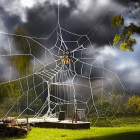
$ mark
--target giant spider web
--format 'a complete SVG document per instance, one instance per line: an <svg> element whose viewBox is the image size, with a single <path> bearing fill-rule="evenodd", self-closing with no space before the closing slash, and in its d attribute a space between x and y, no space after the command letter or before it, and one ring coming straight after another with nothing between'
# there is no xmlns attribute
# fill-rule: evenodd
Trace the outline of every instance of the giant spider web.
<svg viewBox="0 0 140 140"><path fill-rule="evenodd" d="M8 110L4 115L3 113L3 118L10 115L14 115L13 112L17 111L17 116L20 117L23 115L34 115L35 118L41 117L42 118L55 117L59 111L66 111L66 118L72 118L74 107L74 101L76 98L77 104L77 109L86 109L86 116L95 116L95 123L100 118L114 116L118 114L121 109L122 103L124 99L124 95L125 89L117 73L116 69L112 68L118 64L115 60L115 50L113 49L107 34L106 28L110 21L104 21L106 17L112 10L108 10L99 21L88 34L84 35L80 35L67 30L67 29L62 28L59 19L59 9L60 4L58 0L58 23L56 27L52 33L46 38L40 38L21 35L7 33L1 32L0 35L2 40L5 40L4 49L7 50L0 53L0 59L3 60L5 59L8 60L8 66L7 71L9 71L9 75L7 75L7 79L0 84L3 85L9 83L16 83L21 90L21 95ZM10 64L11 58L14 56L30 56L31 58L30 66L31 68L30 72L26 72L24 76L13 78L14 72L15 69ZM99 49L94 42L94 38L96 37L98 32L102 32L108 42L108 46L110 46L111 53L114 54L112 58L106 56L100 47ZM23 38L22 39L25 45L24 47L29 50L29 53L23 53L15 50L14 45L14 41L13 37ZM68 65L62 63L61 57L66 50L70 50L71 56L70 64ZM47 45L51 38L56 38L52 45ZM38 56L37 52L41 52L42 57ZM117 7L120 13L121 7ZM36 50L34 52L34 46L36 46ZM68 38L64 37L68 35Z"/></svg>

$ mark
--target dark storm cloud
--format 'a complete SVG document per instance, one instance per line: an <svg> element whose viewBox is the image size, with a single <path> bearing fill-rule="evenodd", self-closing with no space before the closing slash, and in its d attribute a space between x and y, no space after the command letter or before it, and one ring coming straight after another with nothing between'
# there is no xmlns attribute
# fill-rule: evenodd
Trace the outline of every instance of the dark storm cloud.
<svg viewBox="0 0 140 140"><path fill-rule="evenodd" d="M82 1L76 1L75 4L78 5L73 8L71 8L65 7L67 8L60 7L60 22L62 27L69 31L73 32L77 34L81 34L86 35L89 33L89 36L94 37L95 37L95 41L97 41L97 43L103 43L98 45L102 45L101 46L107 43L107 42L104 36L104 32L103 34L102 31L95 31L103 24L104 24L103 28L106 30L110 40L112 40L115 33L111 27L111 21L112 17L116 14L123 14L125 13L125 15L129 13L126 13L127 5L130 2L139 2L137 1L131 1L133 0L127 1L120 1L114 0L115 3L114 4L112 0L111 2L104 6L99 6L101 5L97 2L99 1L90 1L90 3L88 6L86 5L81 5ZM88 9L84 10L86 6L87 6L87 8ZM94 33L96 33L96 36L94 36ZM87 2L88 4L88 1ZM82 6L79 6L80 5ZM97 8L98 7L100 8ZM133 15L134 17L134 14ZM99 39L100 38L102 39ZM101 40L103 41L100 41Z"/></svg>
<svg viewBox="0 0 140 140"><path fill-rule="evenodd" d="M59 16L60 26L65 29L76 34L84 35L88 35L92 44L95 49L93 52L89 51L83 53L83 57L90 56L88 55L97 57L102 54L101 51L106 51L106 46L111 46L114 36L117 32L111 28L111 18L116 14L123 14L125 18L129 19L130 15L134 14L132 13L133 9L130 9L129 13L125 10L130 6L128 2L138 3L139 0L134 1L130 0L126 1L118 0L112 0L108 1L109 3L103 5L97 0L90 0L92 1L86 0L67 0L68 4L64 5L62 2L59 7ZM40 5L39 3L30 8L26 8L26 22L23 22L20 16L16 14L11 14L5 11L4 7L0 7L0 14L5 26L9 32L18 24L22 25L28 32L30 36L41 37L48 37L55 29L58 23L58 7L57 3L52 4L48 1ZM127 82L132 84L132 81L124 80L131 74L134 69L133 67L127 67L127 66L122 69L123 70L119 69L118 72L119 77L127 83ZM126 57L129 57L128 54L122 53L124 54L117 54L116 59L120 64L124 65ZM109 69L115 71L117 68L117 66L112 68L112 64L110 63L104 66ZM65 34L64 39L72 41L72 37L71 39L69 34ZM51 38L49 43L47 45L52 43L56 41L56 36ZM111 60L113 56L109 54L103 55ZM134 62L139 63L133 56L132 61ZM135 69L136 70L140 68L139 64ZM87 46L91 45L88 41ZM44 47L47 42L44 42ZM132 79L132 76L128 77ZM136 19L138 21L136 16L135 20ZM139 83L138 81L135 83ZM84 2L86 3L81 3Z"/></svg>
<svg viewBox="0 0 140 140"><path fill-rule="evenodd" d="M93 10L98 6L97 1L92 1L88 10L82 11L82 7L79 7L81 1L77 0L77 1L72 0L67 2L69 6L68 6L61 4L60 5L59 10L60 26L69 31L73 32L77 34L87 34L90 32L89 36L92 38L94 37L94 41L92 42L100 43L97 45L101 46L105 44L107 44L107 40L104 36L105 32L107 32L108 35L110 40L112 40L114 35L110 22L111 22L111 18L116 12L117 11L112 11L108 12L108 10L106 6L101 9L97 9L97 11ZM45 37L51 33L55 28L57 24L58 17L57 16L58 14L57 3L52 5L48 2L44 2L46 3L36 5L32 8L28 8L26 12L27 16L27 21L25 25L25 27L31 35L32 36L41 37ZM19 19L16 15L16 17L12 17L9 19L14 21L13 24L8 22L8 16L7 19L7 24L9 23L9 26L13 27L14 24L18 23L14 18ZM102 29L104 28L106 31L101 31L101 29L98 31L92 29L93 28L97 26L99 27L102 26L103 23L104 25ZM105 12L106 13L107 13L104 18L102 18ZM114 1L118 3L120 1ZM95 33L96 35L93 34Z"/></svg>
<svg viewBox="0 0 140 140"><path fill-rule="evenodd" d="M96 25L98 24L101 19L101 18L103 15L102 11L103 12L107 12L106 8L101 9L96 12L95 12L94 8L99 5L96 4L96 1L91 1L90 3L90 7L89 5L87 6L81 3L81 1L76 1L76 5L74 8L68 8L66 9L62 7L60 9L60 16L61 18L60 23L63 28L69 31L73 32L77 34L87 35L92 29ZM83 10L83 9L87 7L87 9ZM102 12L99 11L101 10ZM71 5L69 6L71 7ZM103 24L103 21L102 22Z"/></svg>
<svg viewBox="0 0 140 140"><path fill-rule="evenodd" d="M124 6L127 6L128 3L133 2L131 3L140 2L140 0L123 0L125 1L119 0L112 0L112 1L120 4Z"/></svg>
<svg viewBox="0 0 140 140"><path fill-rule="evenodd" d="M57 3L51 4L51 2L47 1L42 4L36 4L33 8L27 9L26 10L27 17L27 21L24 25L25 27L32 36L41 37L47 37L47 35L50 35L55 29L58 23L58 7ZM59 11L59 20L61 25L65 24L65 21L64 23L63 19L70 18L70 15L74 8L75 10L76 8L76 2L73 0L69 1L67 1L69 6L68 7L62 3L62 5L60 2Z"/></svg>
<svg viewBox="0 0 140 140"><path fill-rule="evenodd" d="M68 2L68 6L67 6L62 3L60 3L59 9L60 23L61 27L78 34L87 34L92 30L93 34L95 31L91 29L97 26L102 26L103 22L105 24L104 28L106 28L110 27L110 24L111 18L116 12L115 10L108 12L109 6L111 7L112 6L108 4L107 6L102 6L101 9L97 8L99 4L97 0L91 1L86 10L82 10L87 7L83 5L82 6L82 1L76 0L69 0L71 1L66 1ZM25 26L30 33L35 36L40 37L50 34L55 28L57 24L58 16L57 18L58 12L57 3L53 4L50 4L52 3L48 1L40 5L39 3L34 6L34 7L26 9L27 19ZM4 22L7 28L11 29L17 24L21 24L21 20L19 16L5 12L3 8L1 6L0 10L3 17ZM103 44L106 43L102 34L102 32L98 32L96 36L95 35L95 40L97 40L97 43L102 41L98 41L99 36L100 36L103 43ZM133 1L131 0L122 2L121 0L115 0L113 1L122 5L125 4L125 5ZM111 30L111 34L107 34L112 38L113 34ZM109 31L107 28L107 33L110 32L111 28L109 28ZM105 13L107 13L104 18L102 18ZM135 1L133 2L139 2L137 1L139 0ZM109 39L112 40L112 39L113 38Z"/></svg>
<svg viewBox="0 0 140 140"><path fill-rule="evenodd" d="M8 12L7 13L1 5L0 8L0 18L2 21L4 25L8 31L9 32L11 32L15 26L16 25L21 24L21 20L19 16L17 15L12 14Z"/></svg>
<svg viewBox="0 0 140 140"><path fill-rule="evenodd" d="M24 25L26 29L27 29L31 36L42 37L47 37L47 35L51 34L55 29L57 25L57 15L55 9L56 11L57 7L56 5L49 5L49 3L47 2L42 5L37 5L30 9L27 9L27 23Z"/></svg>
<svg viewBox="0 0 140 140"><path fill-rule="evenodd" d="M96 9L98 10L97 12L94 10L96 6L98 6L95 1L91 1L91 6L84 11L82 11L82 6L84 5L79 6L79 4L82 2L78 0L76 1L70 0L72 1L68 1L68 6L64 5L61 3L59 7L59 19L61 27L69 31L73 32L77 34L88 34L92 29L95 25L100 26L105 22L106 23L107 21L110 22L110 16L113 15L114 12L110 12L110 13L104 16L106 17L102 19L104 13L107 13L108 9L106 9L106 7L101 8L103 9ZM30 9L27 9L27 22L25 25L28 30L33 34L36 36L43 36L43 35L51 33L54 29L57 24L58 17L58 11L57 4L52 5L48 2L43 3L45 4L39 5L39 4ZM93 8L93 10L90 9ZM99 23L100 21L100 25Z"/></svg>
<svg viewBox="0 0 140 140"><path fill-rule="evenodd" d="M60 23L62 23L61 20L68 18L69 18L70 15L73 10L77 9L77 3L78 5L77 1L73 0L69 0L71 1L67 1L69 6L64 5L60 4L59 8L60 18ZM57 10L57 12L58 12L58 11Z"/></svg>

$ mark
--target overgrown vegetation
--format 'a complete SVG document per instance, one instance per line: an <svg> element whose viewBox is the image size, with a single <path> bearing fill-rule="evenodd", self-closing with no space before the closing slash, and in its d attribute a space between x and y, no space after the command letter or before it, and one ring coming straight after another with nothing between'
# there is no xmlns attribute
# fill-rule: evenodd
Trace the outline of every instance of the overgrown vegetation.
<svg viewBox="0 0 140 140"><path fill-rule="evenodd" d="M127 126L140 124L140 120L139 116L131 117L117 117L113 116L115 117L110 117L98 118L98 121L95 123L95 121L97 118L93 117L90 119L87 120L90 121L91 125L91 126L100 127L118 127Z"/></svg>
<svg viewBox="0 0 140 140"><path fill-rule="evenodd" d="M131 112L133 114L140 115L140 97L139 97L135 95L131 96L126 104L126 109L130 111L128 112Z"/></svg>
<svg viewBox="0 0 140 140"><path fill-rule="evenodd" d="M32 60L31 53L35 54L36 53L36 44L32 41L30 41L30 46L29 44L29 40L27 40L26 35L27 37L28 33L23 27L19 26L18 26L14 29L14 33L18 36L14 36L13 41L14 39L15 46L14 46L16 50L20 54L20 53L24 55L16 55L11 56L10 60L11 62L11 67L16 69L20 78L21 78L19 82L19 80L16 80L12 82L3 83L1 80L0 83L2 83L0 86L0 118L4 117L4 116L9 110L13 105L13 109L10 112L9 116L17 117L26 107L27 109L27 99L30 104L38 95L35 92L34 88L33 87L39 83L43 82L42 81L41 77L40 79L32 76L33 75L26 77L24 76L29 75L33 73L33 67L31 62ZM40 108L42 104L42 101L39 97L30 107L31 109L36 111ZM25 114L30 113L27 115L31 115L36 113L28 110ZM39 90L42 91L42 87L41 86L37 86L36 89L37 92ZM35 82L34 83L34 78L37 81ZM26 37L21 37L22 35ZM24 92L24 95L21 94ZM22 96L22 98L18 98ZM27 84L28 82L28 86ZM27 97L28 95L28 99Z"/></svg>

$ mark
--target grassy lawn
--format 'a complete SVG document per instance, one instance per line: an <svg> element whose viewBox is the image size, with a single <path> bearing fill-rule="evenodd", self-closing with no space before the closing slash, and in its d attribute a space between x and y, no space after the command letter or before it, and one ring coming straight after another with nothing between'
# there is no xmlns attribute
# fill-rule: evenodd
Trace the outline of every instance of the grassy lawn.
<svg viewBox="0 0 140 140"><path fill-rule="evenodd" d="M92 127L88 130L75 130L61 129L57 129L39 128L33 128L27 136L20 138L0 138L0 140L140 140L140 124L138 125L134 125L122 127Z"/></svg>

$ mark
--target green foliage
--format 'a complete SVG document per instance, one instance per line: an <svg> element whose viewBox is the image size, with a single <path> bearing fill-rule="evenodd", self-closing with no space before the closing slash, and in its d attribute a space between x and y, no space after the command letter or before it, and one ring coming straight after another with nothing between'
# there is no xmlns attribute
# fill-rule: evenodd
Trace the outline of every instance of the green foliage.
<svg viewBox="0 0 140 140"><path fill-rule="evenodd" d="M124 51L130 50L128 51L133 52L134 51L133 46L135 43L136 45L136 40L131 38L127 38L129 39L126 39L126 41L122 43L120 43L120 48Z"/></svg>
<svg viewBox="0 0 140 140"><path fill-rule="evenodd" d="M21 37L21 35L26 36L28 35L28 33L23 27L19 26L18 26L14 29L14 33L20 36L14 36L14 39L16 44L18 48L18 50L22 51L24 54L29 54L30 52L29 44L28 43L26 37Z"/></svg>
<svg viewBox="0 0 140 140"><path fill-rule="evenodd" d="M15 82L11 82L0 85L0 117L3 117L11 107L16 101L20 96L21 95L21 91L20 86L18 81L13 81Z"/></svg>
<svg viewBox="0 0 140 140"><path fill-rule="evenodd" d="M23 55L19 56L11 56L11 64L14 68L15 66L19 72L20 76L21 77L25 75L29 72L30 68L30 61L31 57L28 55Z"/></svg>
<svg viewBox="0 0 140 140"><path fill-rule="evenodd" d="M24 109L28 108L27 107L27 99L28 101L29 108L37 112L41 107L43 103L42 104L42 100L38 98L35 100L36 96L33 91L32 89L29 93L26 93L23 95L22 96L19 100L19 105L21 113ZM35 113L28 110L29 111L25 112L26 113L22 115L30 115L28 114L32 115L31 114L35 115Z"/></svg>
<svg viewBox="0 0 140 140"><path fill-rule="evenodd" d="M121 16L120 13L119 15L115 15L112 19L111 22L112 28L116 29L117 25L123 25L124 24L124 20Z"/></svg>
<svg viewBox="0 0 140 140"><path fill-rule="evenodd" d="M131 38L130 37L127 41L127 46L134 46L132 45L136 44L136 40Z"/></svg>
<svg viewBox="0 0 140 140"><path fill-rule="evenodd" d="M125 42L127 43L126 49L127 49L131 52L133 52L134 51L133 46L135 43L136 45L136 40L131 38L127 38L129 39Z"/></svg>
<svg viewBox="0 0 140 140"><path fill-rule="evenodd" d="M135 33L140 34L140 26L137 26L132 23L130 23L130 25L126 27L127 26L124 26L121 34L116 34L113 40L113 46L115 46L118 42L122 42L120 44L120 48L124 51L130 50L128 51L132 52L134 51L133 47L136 43L136 40L129 37ZM121 15L115 15L112 19L111 24L112 22L112 28L116 29L116 26L119 25L123 25L124 20L123 19L122 17L121 19Z"/></svg>
<svg viewBox="0 0 140 140"><path fill-rule="evenodd" d="M135 23L130 23L130 24L127 28L126 25L123 29L122 34L125 36L130 36L135 33L140 34L140 27L135 25L133 24Z"/></svg>
<svg viewBox="0 0 140 140"><path fill-rule="evenodd" d="M90 121L90 126L101 127L113 127L128 126L133 125L140 124L140 118L137 116L131 117L127 117L121 116L123 117L110 117L98 118L98 120L95 124L95 119L96 121L97 117L94 117L88 118L88 121Z"/></svg>
<svg viewBox="0 0 140 140"><path fill-rule="evenodd" d="M116 34L113 41L113 46L114 46L120 41L121 37L121 35L120 34Z"/></svg>
<svg viewBox="0 0 140 140"><path fill-rule="evenodd" d="M0 100L1 102L5 100L5 98L9 98L11 97L18 98L21 94L21 88L19 82L20 81L13 81L15 82L11 82L0 85ZM19 72L20 76L21 77L29 72L30 68L30 62L31 56L29 55L23 55L19 56L11 56L11 65L16 68ZM30 50L28 46L26 38L25 38L18 36L14 36L15 42L18 44L16 44L18 48L17 49L21 52L25 53L25 54L29 53ZM22 28L24 27L18 26L17 26L14 31L15 34L20 35L26 35L28 34L25 29Z"/></svg>
<svg viewBox="0 0 140 140"><path fill-rule="evenodd" d="M110 117L115 116L120 117L124 116L124 112L125 108L122 101L123 99L123 95L121 94L117 94L111 93L112 96L110 98L106 98L106 96L102 96L104 95L98 96L98 97L94 95L94 101L96 108L98 111L98 115L101 117ZM97 114L95 108L94 108L92 100L91 101L89 100L88 104L87 102L88 106L90 106L91 110L90 108L90 112L89 112L87 117L90 118L96 118L97 116ZM94 120L95 122L95 119Z"/></svg>
<svg viewBox="0 0 140 140"><path fill-rule="evenodd" d="M24 76L29 72L29 68L30 64L31 56L29 55L28 54L30 54L30 50L31 51L28 43L26 38L25 37L21 37L20 35L27 36L28 34L26 30L22 27L21 26L17 26L14 30L14 33L20 36L14 36L15 44L16 42L16 49L19 51L23 54L27 54L27 55L26 55L12 56L11 59L11 64L14 68L15 66L18 71L19 71L20 77Z"/></svg>
<svg viewBox="0 0 140 140"><path fill-rule="evenodd" d="M10 83L8 83L0 85L0 102L2 102L4 98L11 96L15 95L14 94L13 87L14 85Z"/></svg>
<svg viewBox="0 0 140 140"><path fill-rule="evenodd" d="M27 75L32 73L32 66L30 63L32 58L30 54L32 53L35 55L39 52L36 52L36 46L35 42L27 40L26 36L28 36L28 32L21 26L17 26L14 30L14 33L18 36L13 36L15 47L15 49L21 53L22 55L15 56L11 56L11 66L17 69L20 77L23 77ZM17 100L21 95L22 91L21 92L21 87L19 81L13 81L15 82L10 82L0 85L0 110L1 114L6 114L7 112ZM30 89L33 88L34 84L33 83L33 79L30 75L30 77L20 79L22 86L23 92L26 92L28 87L27 82L29 83L29 87ZM26 102L27 96L25 93L26 97L23 96L23 99L19 99L21 100L21 103L17 103L19 104L14 106L18 106L19 110L19 111L23 111L22 108L26 109L25 108L25 107L27 104ZM42 103L42 101L40 100L36 100L35 103L30 106L32 109L37 110L41 107ZM33 90L30 90L29 92L29 96L28 96L30 104L36 97L35 94ZM14 109L10 112L16 113L16 111L18 110ZM9 102L9 105L7 105L7 102ZM37 107L35 106L38 105ZM13 107L16 108L18 107ZM36 81L38 81L37 79Z"/></svg>
<svg viewBox="0 0 140 140"><path fill-rule="evenodd" d="M17 81L13 82L11 82L3 84L0 85L0 102L3 102L4 100L4 98L13 97L18 98L21 94L21 90L19 86Z"/></svg>
<svg viewBox="0 0 140 140"><path fill-rule="evenodd" d="M27 36L28 35L28 32L23 27L18 25L18 26L16 26L16 28L14 29L14 32L16 35L24 35L24 36ZM18 39L18 38L17 39ZM18 41L18 40L17 40Z"/></svg>
<svg viewBox="0 0 140 140"><path fill-rule="evenodd" d="M140 97L135 95L131 96L126 104L126 109L130 110L131 112L136 114L137 116L139 114L140 116Z"/></svg>
<svg viewBox="0 0 140 140"><path fill-rule="evenodd" d="M120 44L120 48L124 51L128 51L126 50L127 44L125 41L124 43L122 43Z"/></svg>
<svg viewBox="0 0 140 140"><path fill-rule="evenodd" d="M4 100L0 107L0 113L2 110L3 115L2 113L0 117L4 117L5 114L6 116L6 114L12 106L16 103L17 99L18 98L12 97L6 97L8 98L4 98ZM16 117L18 115L17 106L14 106L12 110L8 115L12 117Z"/></svg>
<svg viewBox="0 0 140 140"><path fill-rule="evenodd" d="M12 56L11 59L11 65L17 69L19 73L20 77L22 77L28 74L31 70L32 69L31 66L30 61L31 63L31 58L32 58L30 54L32 53L33 55L37 55L38 51L36 51L37 44L29 39L25 38L30 34L25 30L25 28L21 26L17 26L14 30L14 33L20 36L14 36L15 45L16 49L17 50L22 54L24 55Z"/></svg>

